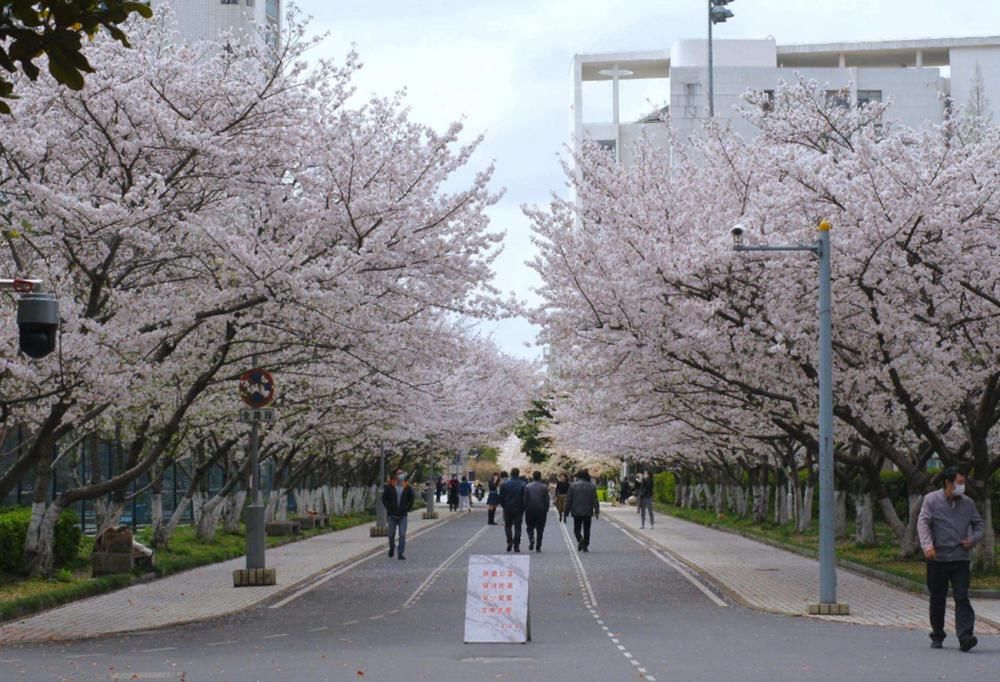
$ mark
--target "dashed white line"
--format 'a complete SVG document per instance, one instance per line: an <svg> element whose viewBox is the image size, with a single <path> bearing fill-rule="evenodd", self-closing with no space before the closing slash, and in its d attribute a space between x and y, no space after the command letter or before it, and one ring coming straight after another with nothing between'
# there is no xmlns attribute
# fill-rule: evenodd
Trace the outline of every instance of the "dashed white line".
<svg viewBox="0 0 1000 682"><path fill-rule="evenodd" d="M177 649L177 647L161 647L157 648L154 648L142 650L141 649L140 653L155 653L167 651L172 651Z"/></svg>
<svg viewBox="0 0 1000 682"><path fill-rule="evenodd" d="M382 553L383 549L379 549L359 559L345 565L332 569L304 587L285 598L268 607L274 609L280 608L338 576L378 556ZM427 532L436 528L439 524L435 524L414 533L414 534L406 539L412 540Z"/></svg>
<svg viewBox="0 0 1000 682"><path fill-rule="evenodd" d="M569 550L570 556L577 568L581 584L586 590L586 596L589 600L587 606L597 607L598 603L594 594L589 580L584 569L578 553L574 549L570 539L569 532L565 525L561 524L560 526Z"/></svg>
<svg viewBox="0 0 1000 682"><path fill-rule="evenodd" d="M344 622L343 625L351 625L356 624L360 622L359 620L352 620L350 621Z"/></svg>
<svg viewBox="0 0 1000 682"><path fill-rule="evenodd" d="M329 629L329 627L327 626L322 626L314 628L313 628L307 631L312 632L318 632L323 631Z"/></svg>
<svg viewBox="0 0 1000 682"><path fill-rule="evenodd" d="M94 657L98 657L106 655L106 654L102 652L100 653L78 654L67 655L67 658L74 659L87 658Z"/></svg>
<svg viewBox="0 0 1000 682"><path fill-rule="evenodd" d="M274 639L287 637L289 635L286 633L283 633L279 634L275 634L262 637L261 639L267 640L270 639Z"/></svg>
<svg viewBox="0 0 1000 682"><path fill-rule="evenodd" d="M17 663L21 662L21 659L0 659L0 663Z"/></svg>
<svg viewBox="0 0 1000 682"><path fill-rule="evenodd" d="M468 549L488 530L488 526L484 526L436 568L428 576L407 600L403 605L404 608L411 606L418 600L424 590L463 553Z"/></svg>
<svg viewBox="0 0 1000 682"><path fill-rule="evenodd" d="M369 620L374 621L374 620L378 620L384 618L384 614L379 614L381 615L377 615L369 617Z"/></svg>
<svg viewBox="0 0 1000 682"><path fill-rule="evenodd" d="M215 642L206 644L206 646L212 646L210 647L220 646L238 643L238 640L227 640L225 641Z"/></svg>

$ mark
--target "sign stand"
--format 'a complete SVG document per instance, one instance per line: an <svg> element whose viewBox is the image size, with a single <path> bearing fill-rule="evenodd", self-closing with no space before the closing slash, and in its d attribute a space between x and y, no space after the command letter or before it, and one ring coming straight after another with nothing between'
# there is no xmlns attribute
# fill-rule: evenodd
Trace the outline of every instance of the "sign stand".
<svg viewBox="0 0 1000 682"><path fill-rule="evenodd" d="M464 643L525 643L531 640L530 629L529 589L530 579L530 555L470 555L469 562Z"/></svg>

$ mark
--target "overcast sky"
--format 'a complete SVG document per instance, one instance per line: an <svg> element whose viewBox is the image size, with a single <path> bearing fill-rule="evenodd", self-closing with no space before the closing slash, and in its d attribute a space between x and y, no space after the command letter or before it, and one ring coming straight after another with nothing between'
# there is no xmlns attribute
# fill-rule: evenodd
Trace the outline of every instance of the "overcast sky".
<svg viewBox="0 0 1000 682"><path fill-rule="evenodd" d="M365 65L356 82L362 92L388 95L405 87L414 118L440 129L452 121L463 118L470 134L485 133L485 140L474 162L477 168L496 160L495 187L507 189L504 199L490 212L495 227L507 232L505 251L497 263L497 285L530 301L538 279L523 263L532 256L529 225L519 209L522 204L545 204L553 191L564 192L565 182L559 159L570 136L572 91L571 64L575 53L669 48L678 39L706 37L706 0L419 0L297 0L304 13L312 16L311 31L331 34L317 55L339 58L354 45ZM1000 3L993 0L734 0L730 6L736 17L716 28L716 39L775 37L777 44L995 35L1000 34ZM540 350L530 346L535 332L525 320L511 320L485 327L505 351L524 357L540 357Z"/></svg>

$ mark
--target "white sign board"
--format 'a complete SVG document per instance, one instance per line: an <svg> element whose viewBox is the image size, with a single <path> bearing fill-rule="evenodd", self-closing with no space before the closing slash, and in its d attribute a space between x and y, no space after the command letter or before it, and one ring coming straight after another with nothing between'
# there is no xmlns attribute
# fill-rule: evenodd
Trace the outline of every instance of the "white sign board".
<svg viewBox="0 0 1000 682"><path fill-rule="evenodd" d="M261 408L257 409L240 409L240 423L266 422L276 422L275 410L270 408Z"/></svg>
<svg viewBox="0 0 1000 682"><path fill-rule="evenodd" d="M465 631L464 642L469 643L493 642L508 643L523 643L530 640L529 595L530 557L526 555L471 555L469 561Z"/></svg>

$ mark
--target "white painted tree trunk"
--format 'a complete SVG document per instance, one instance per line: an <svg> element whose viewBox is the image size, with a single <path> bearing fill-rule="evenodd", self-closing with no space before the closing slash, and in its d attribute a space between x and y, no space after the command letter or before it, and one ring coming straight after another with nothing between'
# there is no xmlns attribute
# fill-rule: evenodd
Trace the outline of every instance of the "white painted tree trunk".
<svg viewBox="0 0 1000 682"><path fill-rule="evenodd" d="M196 526L200 523L204 502L204 497L203 493L199 491L195 491L192 497L191 503L192 513L192 520Z"/></svg>
<svg viewBox="0 0 1000 682"><path fill-rule="evenodd" d="M120 521L124 510L124 503L116 502L107 498L98 498L94 503L95 521L97 529L97 535L106 529L120 525Z"/></svg>
<svg viewBox="0 0 1000 682"><path fill-rule="evenodd" d="M161 526L159 534L153 536L153 546L156 548L166 547L191 502L190 498L183 496L180 500L176 508L171 515L167 523Z"/></svg>
<svg viewBox="0 0 1000 682"><path fill-rule="evenodd" d="M219 517L225 505L226 498L217 494L203 504L196 526L196 533L198 538L204 542L212 542L215 538Z"/></svg>
<svg viewBox="0 0 1000 682"><path fill-rule="evenodd" d="M54 551L54 529L62 509L54 502L48 505L41 502L32 504L32 515L30 520L24 548L26 568L32 577L49 577L53 574Z"/></svg>
<svg viewBox="0 0 1000 682"><path fill-rule="evenodd" d="M277 509L278 495L277 491L272 490L268 494L265 509L265 521L269 523L274 521Z"/></svg>
<svg viewBox="0 0 1000 682"><path fill-rule="evenodd" d="M151 525L153 537L155 537L163 523L163 518L162 493L153 493L151 496Z"/></svg>
<svg viewBox="0 0 1000 682"><path fill-rule="evenodd" d="M843 538L847 536L848 530L847 497L847 492L839 489L834 492L836 516L835 517L835 534L837 538ZM812 504L808 508L811 517Z"/></svg>
<svg viewBox="0 0 1000 682"><path fill-rule="evenodd" d="M877 540L874 527L874 502L871 493L864 493L855 497L856 515L856 539L857 543L863 546L872 546L876 544Z"/></svg>
<svg viewBox="0 0 1000 682"><path fill-rule="evenodd" d="M344 489L340 484L332 488L331 497L333 515L340 516L344 515L345 504Z"/></svg>
<svg viewBox="0 0 1000 682"><path fill-rule="evenodd" d="M973 566L976 571L993 571L996 565L995 556L995 539L991 500L990 496L986 494L981 504L979 505L985 526L983 539L975 549L972 558Z"/></svg>
<svg viewBox="0 0 1000 682"><path fill-rule="evenodd" d="M287 502L288 500L286 488L279 488L277 496L275 514L275 519L279 521L283 521L287 520L288 514L288 507Z"/></svg>
<svg viewBox="0 0 1000 682"><path fill-rule="evenodd" d="M814 488L811 482L807 482L803 495L802 503L799 511L798 524L798 530L805 533L810 527L813 520L813 504Z"/></svg>
<svg viewBox="0 0 1000 682"><path fill-rule="evenodd" d="M223 511L223 526L225 531L229 533L238 533L243 510L247 497L247 492L241 490L236 492L228 498Z"/></svg>

